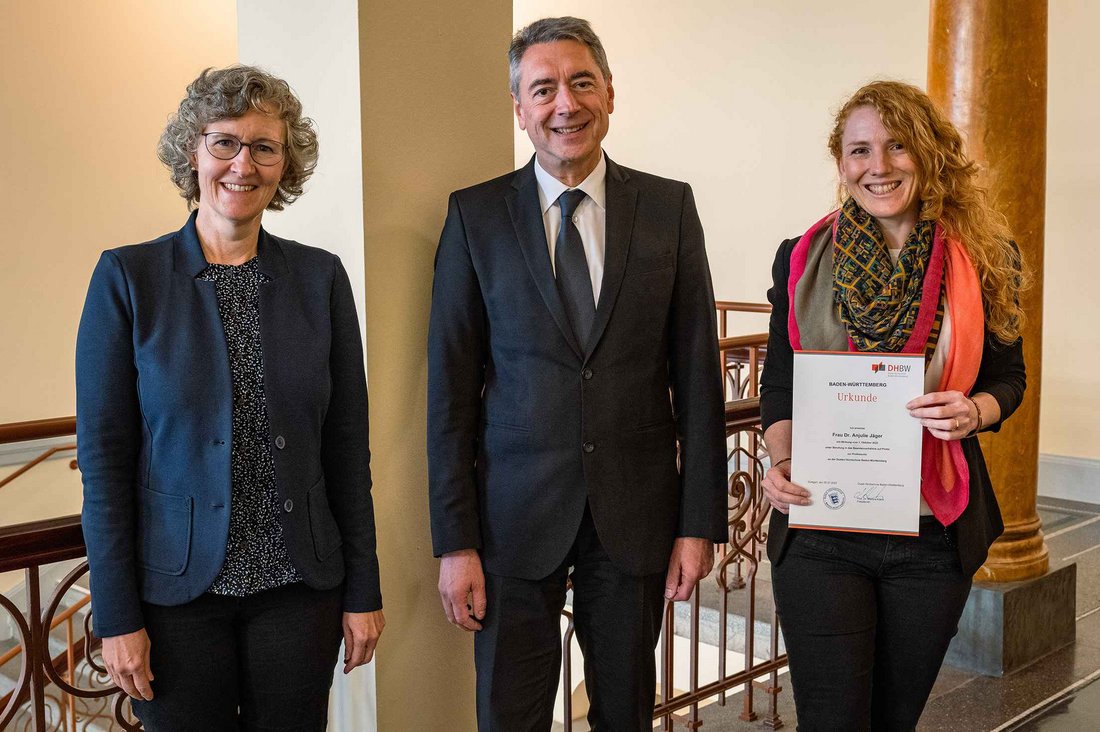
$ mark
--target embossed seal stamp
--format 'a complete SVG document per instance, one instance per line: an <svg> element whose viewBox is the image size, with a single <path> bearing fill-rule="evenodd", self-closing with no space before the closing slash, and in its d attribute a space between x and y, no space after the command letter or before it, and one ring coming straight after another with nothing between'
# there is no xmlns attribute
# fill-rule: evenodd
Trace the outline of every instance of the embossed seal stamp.
<svg viewBox="0 0 1100 732"><path fill-rule="evenodd" d="M843 491L834 487L825 491L822 497L825 506L831 509L839 509L845 504L845 495Z"/></svg>

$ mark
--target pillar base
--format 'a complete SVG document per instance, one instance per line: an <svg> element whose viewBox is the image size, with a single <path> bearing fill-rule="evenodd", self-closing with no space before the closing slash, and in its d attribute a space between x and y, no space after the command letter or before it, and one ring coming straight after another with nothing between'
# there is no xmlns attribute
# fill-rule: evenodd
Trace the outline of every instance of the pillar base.
<svg viewBox="0 0 1100 732"><path fill-rule="evenodd" d="M980 674L999 677L1023 667L1049 653L1074 642L1076 630L1075 610L1076 564L1072 563L1033 579L1008 583L975 583L959 624L959 631L949 647L945 663Z"/></svg>
<svg viewBox="0 0 1100 732"><path fill-rule="evenodd" d="M988 559L977 572L974 579L979 582L1011 583L1036 578L1045 575L1049 568L1049 554L1041 529L1041 521L1036 514L1029 520L1010 524L1006 522L1005 532L990 547ZM1032 494L1031 506L1025 510L1034 514L1034 495ZM1005 500L1001 505L1003 511L1009 501L998 497L999 502Z"/></svg>

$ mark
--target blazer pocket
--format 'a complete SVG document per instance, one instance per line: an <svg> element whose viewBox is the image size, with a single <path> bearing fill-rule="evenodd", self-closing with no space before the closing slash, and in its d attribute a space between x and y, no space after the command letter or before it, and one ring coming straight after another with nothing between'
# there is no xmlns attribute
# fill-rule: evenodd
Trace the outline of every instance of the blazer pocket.
<svg viewBox="0 0 1100 732"><path fill-rule="evenodd" d="M641 257L634 261L628 270L629 273L640 274L661 270L672 266L674 262L674 256L670 251L660 255Z"/></svg>
<svg viewBox="0 0 1100 732"><path fill-rule="evenodd" d="M647 450L656 445L676 445L676 424L670 417L663 420L641 425L622 435L625 444L636 447L645 445Z"/></svg>
<svg viewBox="0 0 1100 732"><path fill-rule="evenodd" d="M320 561L324 561L336 551L342 544L342 538L328 502L325 479L323 477L307 492L307 502L311 534L316 557Z"/></svg>
<svg viewBox="0 0 1100 732"><path fill-rule="evenodd" d="M192 498L188 496L172 495L141 488L140 495L140 516L138 528L139 551L138 556L138 565L150 571L176 576L184 574L188 564L192 529Z"/></svg>

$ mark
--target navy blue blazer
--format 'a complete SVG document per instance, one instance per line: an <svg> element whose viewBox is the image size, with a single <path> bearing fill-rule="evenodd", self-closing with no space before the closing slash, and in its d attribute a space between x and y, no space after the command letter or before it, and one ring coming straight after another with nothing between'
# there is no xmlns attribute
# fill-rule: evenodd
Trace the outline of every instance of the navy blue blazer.
<svg viewBox="0 0 1100 732"><path fill-rule="evenodd" d="M78 458L84 483L83 526L90 567L95 634L103 638L143 628L141 602L176 606L198 597L210 586L224 563L231 499L232 398L230 364L213 282L195 279L207 265L198 240L194 213L181 230L147 243L104 251L93 274L79 328L76 361ZM258 242L259 267L270 280L260 286L259 312L266 395L283 532L290 559L308 585L322 590L345 582L345 610L357 613L381 608L369 461L367 392L360 335L350 282L336 255L273 236L261 229Z"/></svg>
<svg viewBox="0 0 1100 732"><path fill-rule="evenodd" d="M428 450L431 516L434 554L477 547L488 573L530 579L544 578L566 558L588 504L603 547L619 568L636 576L666 571L674 538L688 536L724 541L727 535L724 411L713 294L701 227L689 185L607 163L605 271L590 342L577 343L557 291L548 250L532 160L524 169L453 194L437 253L429 333Z"/></svg>

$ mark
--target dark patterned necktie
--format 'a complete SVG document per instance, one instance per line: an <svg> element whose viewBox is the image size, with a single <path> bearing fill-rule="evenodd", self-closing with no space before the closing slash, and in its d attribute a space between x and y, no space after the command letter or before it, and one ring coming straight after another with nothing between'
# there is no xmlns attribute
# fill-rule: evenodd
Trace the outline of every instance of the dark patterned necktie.
<svg viewBox="0 0 1100 732"><path fill-rule="evenodd" d="M557 286L575 336L583 350L586 346L595 316L595 305L590 274L581 237L573 219L574 213L587 194L582 190L574 189L563 192L557 200L561 213L561 225L558 233L555 250L555 270Z"/></svg>

